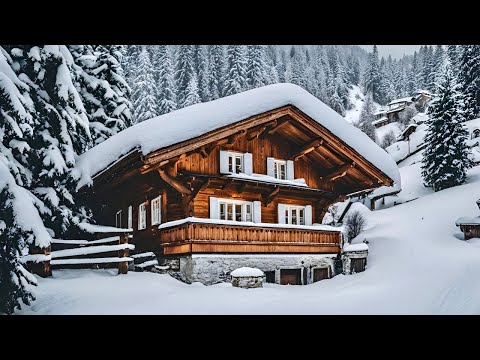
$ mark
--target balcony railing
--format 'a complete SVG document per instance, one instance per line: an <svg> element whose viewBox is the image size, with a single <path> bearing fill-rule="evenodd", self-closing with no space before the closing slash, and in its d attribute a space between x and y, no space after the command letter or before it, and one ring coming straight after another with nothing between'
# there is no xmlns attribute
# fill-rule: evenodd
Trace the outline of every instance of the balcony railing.
<svg viewBox="0 0 480 360"><path fill-rule="evenodd" d="M187 222L179 225L161 229L160 234L161 245L165 255L187 253L338 253L340 250L341 232L327 230L285 228L261 226L250 226L238 224L230 225L195 222Z"/></svg>

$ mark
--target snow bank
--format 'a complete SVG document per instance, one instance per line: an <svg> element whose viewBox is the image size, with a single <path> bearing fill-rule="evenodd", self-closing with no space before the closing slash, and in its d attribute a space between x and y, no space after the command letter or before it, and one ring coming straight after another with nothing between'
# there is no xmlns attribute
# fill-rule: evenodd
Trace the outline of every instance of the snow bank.
<svg viewBox="0 0 480 360"><path fill-rule="evenodd" d="M120 228L108 226L98 225L86 223L80 223L79 226L81 229L89 233L120 233L133 232L133 229L129 228Z"/></svg>
<svg viewBox="0 0 480 360"><path fill-rule="evenodd" d="M361 243L357 244L349 244L344 246L343 249L344 252L349 252L364 251L368 251L368 245L364 243Z"/></svg>
<svg viewBox="0 0 480 360"><path fill-rule="evenodd" d="M129 257L115 258L117 257L112 257L108 258L87 258L65 259L57 259L51 260L50 264L53 265L62 265L83 264L89 264L106 263L110 263L129 262L133 261L133 258Z"/></svg>
<svg viewBox="0 0 480 360"><path fill-rule="evenodd" d="M7 201L11 203L14 215L16 225L24 231L33 233L34 239L33 245L43 248L48 247L52 238L46 229L35 205L37 199L27 190L17 185L14 178L10 173L8 168L3 161L3 157L0 155L0 192L7 187L7 191L14 197Z"/></svg>
<svg viewBox="0 0 480 360"><path fill-rule="evenodd" d="M51 257L54 258L68 257L73 256L77 256L107 252L122 250L126 249L133 250L135 249L135 245L131 244L119 244L117 245L104 245L78 248L61 250L51 252Z"/></svg>
<svg viewBox="0 0 480 360"><path fill-rule="evenodd" d="M231 276L234 277L260 277L264 275L263 271L257 268L245 267L241 267L231 272Z"/></svg>
<svg viewBox="0 0 480 360"><path fill-rule="evenodd" d="M209 132L242 120L254 115L287 105L295 106L341 139L393 180L398 182L399 176L398 169L394 161L361 131L345 121L339 114L302 88L296 85L283 83L261 87L209 102L197 104L163 115L144 121L122 131L86 152L77 158L76 165L77 176L80 177L78 188L91 183L93 176L136 148L144 155L156 150L190 139L197 137Z"/></svg>
<svg viewBox="0 0 480 360"><path fill-rule="evenodd" d="M180 225L186 223L201 223L212 224L236 226L242 226L278 228L288 228L301 230L303 229L307 230L330 231L340 232L342 230L337 227L334 227L326 225L319 224L307 225L293 225L285 224L265 223L243 222L238 222L231 220L224 220L204 218L189 217L184 219L168 222L159 225L158 229L163 229L171 227Z"/></svg>

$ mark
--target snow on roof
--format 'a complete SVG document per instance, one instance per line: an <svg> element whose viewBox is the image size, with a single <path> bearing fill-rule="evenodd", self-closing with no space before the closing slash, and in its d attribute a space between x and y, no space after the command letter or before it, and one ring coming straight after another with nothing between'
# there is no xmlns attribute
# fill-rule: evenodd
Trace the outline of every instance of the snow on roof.
<svg viewBox="0 0 480 360"><path fill-rule="evenodd" d="M410 96L408 97L407 97L396 99L391 101L388 105L404 102L412 102L412 97Z"/></svg>
<svg viewBox="0 0 480 360"><path fill-rule="evenodd" d="M133 229L129 228L120 228L109 226L99 225L87 223L79 223L78 226L83 230L89 233L122 233L133 232Z"/></svg>
<svg viewBox="0 0 480 360"><path fill-rule="evenodd" d="M385 121L388 121L388 118L387 117L383 117L380 119L372 121L372 125L377 125L375 124L381 123Z"/></svg>
<svg viewBox="0 0 480 360"><path fill-rule="evenodd" d="M348 252L363 251L368 251L368 245L364 243L361 243L357 244L349 244L344 246L343 249L344 252Z"/></svg>
<svg viewBox="0 0 480 360"><path fill-rule="evenodd" d="M386 112L386 110L382 109L380 109L380 110L374 113L373 115L375 116L379 115L387 113Z"/></svg>
<svg viewBox="0 0 480 360"><path fill-rule="evenodd" d="M432 95L432 93L431 92L427 90L424 90L420 89L422 90L417 90L416 89L415 94L423 94Z"/></svg>
<svg viewBox="0 0 480 360"><path fill-rule="evenodd" d="M457 219L455 223L457 225L455 226L464 225L480 225L480 216L476 216L478 217L461 217Z"/></svg>
<svg viewBox="0 0 480 360"><path fill-rule="evenodd" d="M397 138L400 138L407 133L410 129L415 128L416 128L420 125L413 123L411 124L409 124L401 133Z"/></svg>
<svg viewBox="0 0 480 360"><path fill-rule="evenodd" d="M306 183L304 178L299 178L292 180L288 180L278 179L269 175L253 173L252 175L248 175L243 173L235 174L228 175L226 176L236 179L256 181L276 184L280 185L300 187L304 188L309 186Z"/></svg>
<svg viewBox="0 0 480 360"><path fill-rule="evenodd" d="M464 122L464 124L467 128L470 134L475 130L478 129L480 129L480 118L479 118Z"/></svg>
<svg viewBox="0 0 480 360"><path fill-rule="evenodd" d="M428 121L429 117L427 114L423 113L419 113L412 117L412 121L416 123Z"/></svg>
<svg viewBox="0 0 480 360"><path fill-rule="evenodd" d="M261 277L265 274L261 270L257 268L245 267L241 267L231 272L231 276L236 277Z"/></svg>
<svg viewBox="0 0 480 360"><path fill-rule="evenodd" d="M258 114L287 105L293 105L310 117L315 120L354 149L375 166L394 181L399 180L399 173L397 165L379 146L360 130L344 120L339 114L302 88L293 84L282 83L261 87L212 101L193 105L179 110L144 121L122 131L81 155L77 158L76 171L79 178L78 188L92 183L92 177L116 161L122 156L137 148L145 155L151 152L201 135Z"/></svg>

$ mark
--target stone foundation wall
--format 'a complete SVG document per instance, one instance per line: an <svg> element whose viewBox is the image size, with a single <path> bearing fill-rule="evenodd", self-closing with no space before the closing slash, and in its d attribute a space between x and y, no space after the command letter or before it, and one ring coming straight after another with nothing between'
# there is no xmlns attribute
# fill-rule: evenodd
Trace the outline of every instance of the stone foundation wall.
<svg viewBox="0 0 480 360"><path fill-rule="evenodd" d="M232 286L236 287L247 288L258 288L263 286L263 277L232 277Z"/></svg>
<svg viewBox="0 0 480 360"><path fill-rule="evenodd" d="M367 258L368 254L368 251L357 251L355 252L346 252L342 254L343 272L343 273L348 275L352 274L351 269L351 259L354 258Z"/></svg>
<svg viewBox="0 0 480 360"><path fill-rule="evenodd" d="M208 285L220 282L230 282L231 277L230 273L234 270L241 267L250 267L257 268L263 271L275 271L275 283L280 284L280 269L302 269L302 283L305 276L308 284L313 283L313 269L318 268L329 268L330 277L335 276L334 261L336 254L320 255L215 255L204 254L206 255L193 255L180 258L180 270L181 276L187 283L198 282Z"/></svg>

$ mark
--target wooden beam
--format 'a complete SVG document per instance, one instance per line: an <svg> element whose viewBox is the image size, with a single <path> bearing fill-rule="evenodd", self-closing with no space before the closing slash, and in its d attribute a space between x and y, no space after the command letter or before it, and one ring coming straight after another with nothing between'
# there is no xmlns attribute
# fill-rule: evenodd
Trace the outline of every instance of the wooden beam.
<svg viewBox="0 0 480 360"><path fill-rule="evenodd" d="M229 178L227 179L226 179L224 183L221 188L223 189L221 190L227 190L231 188L233 184L234 180L233 178Z"/></svg>
<svg viewBox="0 0 480 360"><path fill-rule="evenodd" d="M198 193L209 186L211 182L211 179L207 179L207 180L201 183L197 186L194 189L191 194L189 199L188 204L190 204L193 199L198 195Z"/></svg>
<svg viewBox="0 0 480 360"><path fill-rule="evenodd" d="M244 129L243 129L238 132L234 134L229 136L226 145L232 146L241 136L246 134L246 130Z"/></svg>
<svg viewBox="0 0 480 360"><path fill-rule="evenodd" d="M278 195L280 191L280 186L276 186L274 190L267 195L263 197L263 204L264 206L268 206Z"/></svg>
<svg viewBox="0 0 480 360"><path fill-rule="evenodd" d="M317 139L305 145L292 156L293 160L295 161L307 154L322 146L323 144L323 139Z"/></svg>
<svg viewBox="0 0 480 360"><path fill-rule="evenodd" d="M251 131L247 133L247 140L250 141L260 136L267 128L268 127L264 125Z"/></svg>
<svg viewBox="0 0 480 360"><path fill-rule="evenodd" d="M183 195L187 195L189 196L191 195L191 191L184 186L181 182L174 178L168 175L163 168L159 168L157 169L161 178L168 184Z"/></svg>
<svg viewBox="0 0 480 360"><path fill-rule="evenodd" d="M273 134L278 130L284 126L288 123L288 119L283 119L276 122L276 126L266 130L268 135L272 135Z"/></svg>
<svg viewBox="0 0 480 360"><path fill-rule="evenodd" d="M324 180L328 180L333 181L342 177L346 175L349 170L355 166L355 162L349 163L343 165L327 175L321 178Z"/></svg>

